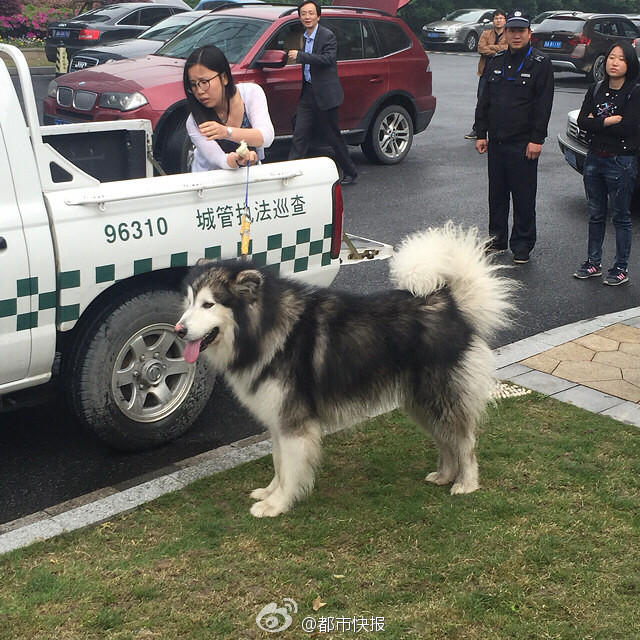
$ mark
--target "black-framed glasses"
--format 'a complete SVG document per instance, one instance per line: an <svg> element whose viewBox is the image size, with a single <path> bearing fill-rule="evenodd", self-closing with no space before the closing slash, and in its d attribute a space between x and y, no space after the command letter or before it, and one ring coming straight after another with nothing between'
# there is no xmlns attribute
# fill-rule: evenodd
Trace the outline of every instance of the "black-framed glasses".
<svg viewBox="0 0 640 640"><path fill-rule="evenodd" d="M217 74L208 79L202 79L198 81L194 82L189 82L188 89L190 93L194 93L198 89L202 91L208 91L211 81L220 76L220 73Z"/></svg>

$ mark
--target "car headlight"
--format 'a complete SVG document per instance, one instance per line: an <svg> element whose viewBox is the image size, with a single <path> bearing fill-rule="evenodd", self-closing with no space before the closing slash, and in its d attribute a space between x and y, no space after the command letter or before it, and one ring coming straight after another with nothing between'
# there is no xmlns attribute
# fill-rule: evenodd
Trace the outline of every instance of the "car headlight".
<svg viewBox="0 0 640 640"><path fill-rule="evenodd" d="M461 27L454 26L448 28L447 31L450 34L454 34L460 31Z"/></svg>
<svg viewBox="0 0 640 640"><path fill-rule="evenodd" d="M128 111L136 109L148 103L147 99L140 93L105 92L101 95L98 103L100 107L115 109L121 111Z"/></svg>
<svg viewBox="0 0 640 640"><path fill-rule="evenodd" d="M57 92L58 86L56 80L51 80L49 84L48 85L47 92L47 96L51 98L56 98L57 96Z"/></svg>

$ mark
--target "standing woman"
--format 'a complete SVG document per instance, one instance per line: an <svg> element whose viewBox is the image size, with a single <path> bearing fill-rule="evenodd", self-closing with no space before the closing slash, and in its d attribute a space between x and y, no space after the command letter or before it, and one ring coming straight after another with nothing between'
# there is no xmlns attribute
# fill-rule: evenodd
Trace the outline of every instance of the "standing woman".
<svg viewBox="0 0 640 640"><path fill-rule="evenodd" d="M585 162L583 176L590 217L588 235L588 259L573 273L576 278L583 279L602 275L601 261L607 214L608 202L611 202L612 220L616 234L616 252L615 261L604 280L603 284L615 286L628 282L628 265L632 240L630 205L635 185L638 168L636 155L640 146L640 91L637 87L639 64L634 48L627 42L621 41L612 46L607 54L605 79L588 88L578 119L579 128L588 131L589 149Z"/></svg>
<svg viewBox="0 0 640 640"><path fill-rule="evenodd" d="M253 165L264 158L264 148L270 146L274 138L274 129L269 115L265 93L261 87L253 83L234 83L226 56L217 46L209 45L193 51L186 61L183 76L183 82L190 114L186 123L187 131L195 147L192 171L197 172L215 169L234 169L246 165L248 160ZM243 139L251 149L243 159L236 151Z"/></svg>

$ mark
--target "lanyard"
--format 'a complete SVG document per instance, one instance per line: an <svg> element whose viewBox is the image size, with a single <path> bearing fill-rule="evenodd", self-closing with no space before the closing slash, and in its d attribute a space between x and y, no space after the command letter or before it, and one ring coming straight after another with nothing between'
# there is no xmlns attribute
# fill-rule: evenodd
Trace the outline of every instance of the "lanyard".
<svg viewBox="0 0 640 640"><path fill-rule="evenodd" d="M531 53L532 49L532 45L530 45L528 50L519 66L518 67L515 73L512 77L506 77L506 80L510 81L514 81L516 76L519 74L523 67L525 61ZM503 60L502 73L502 77L505 78L505 64Z"/></svg>

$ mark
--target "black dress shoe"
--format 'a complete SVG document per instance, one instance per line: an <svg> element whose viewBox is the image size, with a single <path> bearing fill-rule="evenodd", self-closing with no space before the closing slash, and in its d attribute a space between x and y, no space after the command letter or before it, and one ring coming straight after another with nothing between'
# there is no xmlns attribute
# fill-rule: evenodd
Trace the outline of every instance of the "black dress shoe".
<svg viewBox="0 0 640 640"><path fill-rule="evenodd" d="M341 180L340 179L340 184L344 186L347 185L353 184L357 181L358 174L345 174Z"/></svg>

